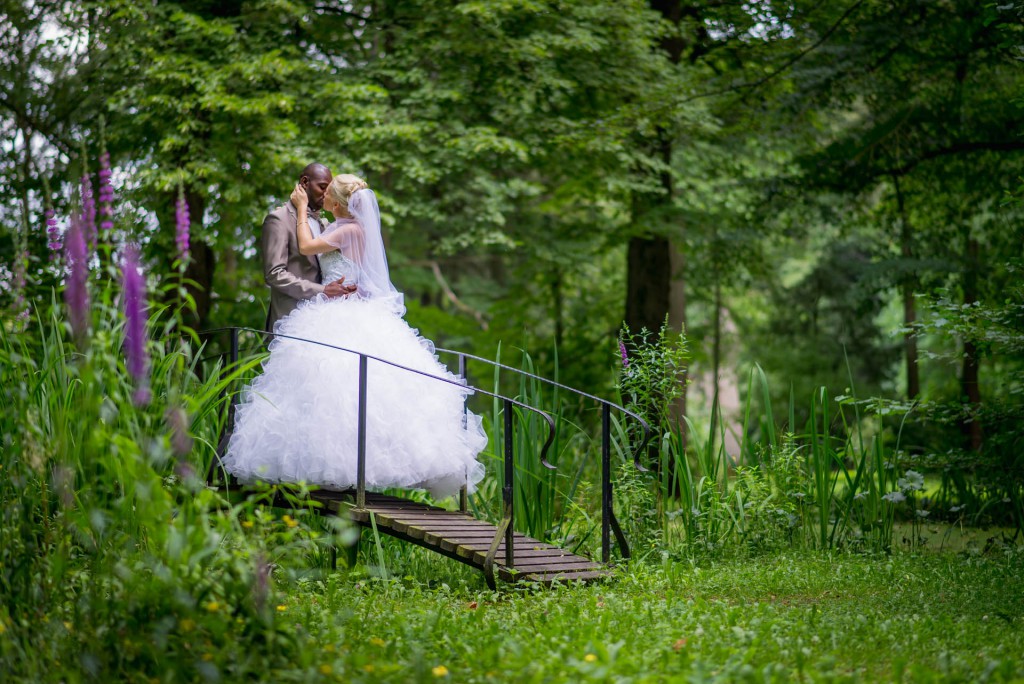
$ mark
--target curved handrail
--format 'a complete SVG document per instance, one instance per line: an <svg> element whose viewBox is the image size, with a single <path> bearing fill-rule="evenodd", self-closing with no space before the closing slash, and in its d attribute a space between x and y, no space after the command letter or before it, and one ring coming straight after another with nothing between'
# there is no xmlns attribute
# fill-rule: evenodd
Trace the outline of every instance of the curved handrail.
<svg viewBox="0 0 1024 684"><path fill-rule="evenodd" d="M557 469L547 461L547 454L554 441L556 426L554 419L545 411L508 397L472 386L464 376L460 381L411 368L379 357L336 345L294 336L242 327L228 327L199 332L197 336L208 336L222 332L231 332L231 362L238 361L238 333L243 331L306 343L357 355L359 359L359 420L356 506L361 507L365 506L364 482L365 434L364 430L366 391L367 360L372 359L388 366L475 391L502 400L504 404L504 458L503 517L484 563L484 573L489 587L495 588L493 563L503 535L506 542L506 566L511 570L514 565L513 545L514 533L512 526L513 516L513 491L514 469L512 423L512 407L517 406L540 415L548 423L548 434L540 453L540 462L549 469Z"/></svg>
<svg viewBox="0 0 1024 684"><path fill-rule="evenodd" d="M456 355L482 362L491 366L507 370L534 379L539 380L550 385L594 401L603 406L607 406L637 420L643 429L644 437L640 444L633 454L634 467L643 472L649 471L640 463L640 456L652 438L653 432L646 420L634 412L610 401L544 377L482 357L458 351L435 347L435 352Z"/></svg>
<svg viewBox="0 0 1024 684"><path fill-rule="evenodd" d="M624 558L630 558L629 546L613 511L610 454L610 413L612 408L638 421L643 431L643 437L633 454L633 464L639 471L648 472L639 459L653 437L653 432L646 420L636 413L610 401L538 375L478 356L458 351L435 347L436 353L458 355L460 362L461 382L414 369L374 356L328 343L245 327L225 327L199 332L197 338L224 332L232 332L232 355L238 356L238 332L250 332L259 335L294 340L359 355L361 361L360 392L365 393L363 375L366 359L373 359L380 363L469 389L505 401L506 422L511 422L511 406L517 406L541 415L548 424L548 434L540 453L540 461L547 469L558 469L547 461L547 454L554 441L556 426L552 417L545 411L502 395L470 385L465 372L465 360L470 359L537 380L595 402L600 406L602 417L601 463L602 559L607 563L610 559L610 543L613 533ZM485 562L485 575L489 586L493 587L493 560L502 536L506 535L507 566L512 567L512 530L511 491L507 486L511 480L511 443L506 435L506 489L503 493L507 511ZM465 496L464 490L461 496L464 506ZM506 433L510 430L507 423Z"/></svg>
<svg viewBox="0 0 1024 684"><path fill-rule="evenodd" d="M464 387L488 396L500 399L518 407L529 410L540 415L547 422L549 430L548 435L541 449L541 462L550 469L558 469L546 461L547 453L554 440L556 425L554 419L545 411L508 397L475 387L467 382L461 382L415 369L369 354L327 343L283 334L243 327L226 327L198 332L200 336L223 332L239 331L250 332L316 345L361 356L403 370L460 387Z"/></svg>

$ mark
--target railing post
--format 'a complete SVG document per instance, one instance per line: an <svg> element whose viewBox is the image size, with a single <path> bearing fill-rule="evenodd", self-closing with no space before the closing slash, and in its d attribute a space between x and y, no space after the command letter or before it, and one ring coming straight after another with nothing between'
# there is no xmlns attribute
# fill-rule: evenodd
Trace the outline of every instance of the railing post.
<svg viewBox="0 0 1024 684"><path fill-rule="evenodd" d="M513 462L514 454L513 427L513 405L510 400L504 399L504 476L503 499L505 510L505 514L509 521L505 534L505 548L506 567L512 570L514 562L513 544L514 532L514 513L513 509L514 485L514 466Z"/></svg>
<svg viewBox="0 0 1024 684"><path fill-rule="evenodd" d="M612 492L610 472L610 442L611 438L610 423L610 412L611 408L608 403L602 403L601 429L602 433L601 456L601 544L602 562L608 563L610 559L610 529L612 513Z"/></svg>
<svg viewBox="0 0 1024 684"><path fill-rule="evenodd" d="M464 483L460 489L459 496L459 510L464 513L468 511L468 496L467 485ZM459 375L465 382L468 387L469 382L467 374L466 361L466 355L459 353ZM466 428L468 419L467 415L468 407L464 401L463 412L463 420L462 425L464 430ZM467 470L467 478L468 476L468 468Z"/></svg>
<svg viewBox="0 0 1024 684"><path fill-rule="evenodd" d="M357 446L357 487L356 506L361 509L365 507L366 500L365 491L366 431L367 368L367 357L363 354L359 354L358 401Z"/></svg>
<svg viewBox="0 0 1024 684"><path fill-rule="evenodd" d="M233 326L230 330L230 358L232 365L237 364L239 357L239 329Z"/></svg>

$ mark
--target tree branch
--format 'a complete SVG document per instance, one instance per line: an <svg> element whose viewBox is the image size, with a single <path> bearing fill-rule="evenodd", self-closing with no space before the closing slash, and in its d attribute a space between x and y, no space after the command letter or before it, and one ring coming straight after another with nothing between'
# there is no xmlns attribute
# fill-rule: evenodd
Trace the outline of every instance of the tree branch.
<svg viewBox="0 0 1024 684"><path fill-rule="evenodd" d="M470 315L474 318L481 327L482 330L488 330L488 324L485 315L462 302L455 294L444 277L439 264L436 260L425 260L423 261L412 261L408 263L414 266L429 267L432 271L435 278L446 298L461 311Z"/></svg>
<svg viewBox="0 0 1024 684"><path fill-rule="evenodd" d="M943 156L966 154L981 151L1012 152L1024 150L1024 141L967 141L965 142L955 143L949 146L925 151L915 159L901 166L882 170L879 175L887 175L904 176L923 162Z"/></svg>

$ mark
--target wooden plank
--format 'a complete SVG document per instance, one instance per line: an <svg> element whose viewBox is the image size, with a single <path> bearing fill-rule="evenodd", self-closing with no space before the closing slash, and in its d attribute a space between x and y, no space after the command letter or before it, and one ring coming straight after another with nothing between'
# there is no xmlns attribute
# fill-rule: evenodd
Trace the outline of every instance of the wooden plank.
<svg viewBox="0 0 1024 684"><path fill-rule="evenodd" d="M557 566L574 566L575 569L603 569L603 566L599 564L579 556L567 556L569 557L553 558L534 557L514 558L513 566L518 569L532 571L536 571L546 565Z"/></svg>
<svg viewBox="0 0 1024 684"><path fill-rule="evenodd" d="M440 509L433 509L425 507L403 506L383 506L368 504L364 508L367 510L371 510L380 515L412 515L416 516L423 515L434 515L451 513Z"/></svg>
<svg viewBox="0 0 1024 684"><path fill-rule="evenodd" d="M460 557L464 557L474 562L483 564L487 554L488 549L470 548L464 546L460 546L455 549L455 553ZM538 557L556 558L561 557L551 553L550 550L528 551L521 551L515 550L515 557L521 558ZM495 563L503 563L504 559L504 547L501 546L495 559Z"/></svg>
<svg viewBox="0 0 1024 684"><path fill-rule="evenodd" d="M488 546L497 533L496 529L482 529L452 528L433 528L411 527L410 530L419 530L424 534L434 537L452 540L463 540L469 542L474 541L487 540ZM514 540L526 542L529 538L516 536Z"/></svg>
<svg viewBox="0 0 1024 684"><path fill-rule="evenodd" d="M536 541L529 538L514 537L514 552L520 549L532 551L556 551L562 554L569 554L569 552L554 546ZM472 548L486 550L490 548L490 541L482 542L477 538L469 537L458 537L452 536L447 540L459 543L460 545ZM502 548L504 545L504 541L502 541Z"/></svg>
<svg viewBox="0 0 1024 684"><path fill-rule="evenodd" d="M367 510L371 510L376 514L383 516L401 518L406 518L416 520L437 520L458 519L475 521L484 524L489 524L484 521L480 521L466 514L456 512L421 510L423 511L411 510L385 509L379 509L375 507L368 507Z"/></svg>
<svg viewBox="0 0 1024 684"><path fill-rule="evenodd" d="M368 507L368 510L372 510L377 514L385 516L427 520L432 519L459 519L470 520L486 524L486 521L480 521L466 514L462 513L446 511L442 511L403 509L379 509L375 507Z"/></svg>
<svg viewBox="0 0 1024 684"><path fill-rule="evenodd" d="M378 518L378 525L382 524L397 531L404 532L415 529L431 532L447 532L453 535L465 534L472 535L489 534L493 536L495 532L494 527L466 524L460 521L438 524L427 524L420 522L413 522Z"/></svg>
<svg viewBox="0 0 1024 684"><path fill-rule="evenodd" d="M448 551L454 551L458 548L463 548L486 551L488 550L493 542L495 534L466 537L468 536L447 536L435 533L424 537L425 541L432 543ZM520 542L525 544L525 540L517 539L514 542L514 550L520 547ZM504 540L498 545L502 552L505 547Z"/></svg>
<svg viewBox="0 0 1024 684"><path fill-rule="evenodd" d="M458 527L432 527L408 526L403 530L400 526L395 526L396 531L402 531L411 537L439 542L446 538L469 538L492 539L496 533L495 529Z"/></svg>
<svg viewBox="0 0 1024 684"><path fill-rule="evenodd" d="M489 545L480 545L454 544L449 540L445 540L440 546L448 551L450 549L455 551L460 555L478 555L482 558L485 557L489 550ZM517 546L513 549L516 557L526 558L531 557L537 557L560 558L572 555L557 549L522 549ZM500 543L498 547L499 554L504 557L505 548L504 543Z"/></svg>
<svg viewBox="0 0 1024 684"><path fill-rule="evenodd" d="M447 510L441 508L432 506L428 504L410 501L388 500L386 501L382 500L376 501L368 499L365 504L366 507L383 509L387 508L392 509L423 510Z"/></svg>
<svg viewBox="0 0 1024 684"><path fill-rule="evenodd" d="M486 552L491 547L495 534L480 536L439 536L438 542L442 547L450 550L459 547ZM529 543L529 538L514 538L513 550L516 551L520 549L534 551L561 551L552 547L546 547ZM505 549L504 536L498 548Z"/></svg>
<svg viewBox="0 0 1024 684"><path fill-rule="evenodd" d="M375 512L379 520L387 520L399 523L418 526L423 525L465 525L477 527L484 527L493 529L496 527L488 523L479 521L463 516L413 516L389 514L382 514Z"/></svg>
<svg viewBox="0 0 1024 684"><path fill-rule="evenodd" d="M493 538L497 533L494 528L476 528L464 526L413 526L411 525L406 527L406 533L411 533L419 535L428 535L443 538Z"/></svg>

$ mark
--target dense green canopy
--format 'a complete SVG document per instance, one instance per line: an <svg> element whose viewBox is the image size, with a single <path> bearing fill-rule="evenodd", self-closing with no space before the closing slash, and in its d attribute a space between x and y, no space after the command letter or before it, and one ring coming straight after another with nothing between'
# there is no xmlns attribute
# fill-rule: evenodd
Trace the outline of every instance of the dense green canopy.
<svg viewBox="0 0 1024 684"><path fill-rule="evenodd" d="M109 243L142 242L152 277L174 273L174 201L182 192L193 220L188 271L200 326L260 323L266 298L256 247L263 213L286 196L299 169L310 159L365 176L381 197L395 278L413 304L409 318L440 342L491 353L498 341L525 347L548 369L557 344L564 378L593 389L608 385L619 324L657 329L663 320L687 330L695 353L693 377L757 360L776 378L778 391L805 396L822 383L868 395L965 401L969 407L1015 395L1021 358L963 333L901 335L930 320L921 307L940 299L966 306L1004 306L1022 244L1019 209L1005 200L1024 170L1018 53L1024 28L1016 6L957 1L729 3L531 1L326 3L303 1L45 3L3 0L0 63L0 182L5 306L16 315L23 271L30 297L43 297L63 276L48 258L42 213L49 200L66 226L83 169L95 174L101 149L113 154L117 225ZM709 390L698 395L689 412L706 413ZM958 365L930 358L954 353Z"/></svg>

